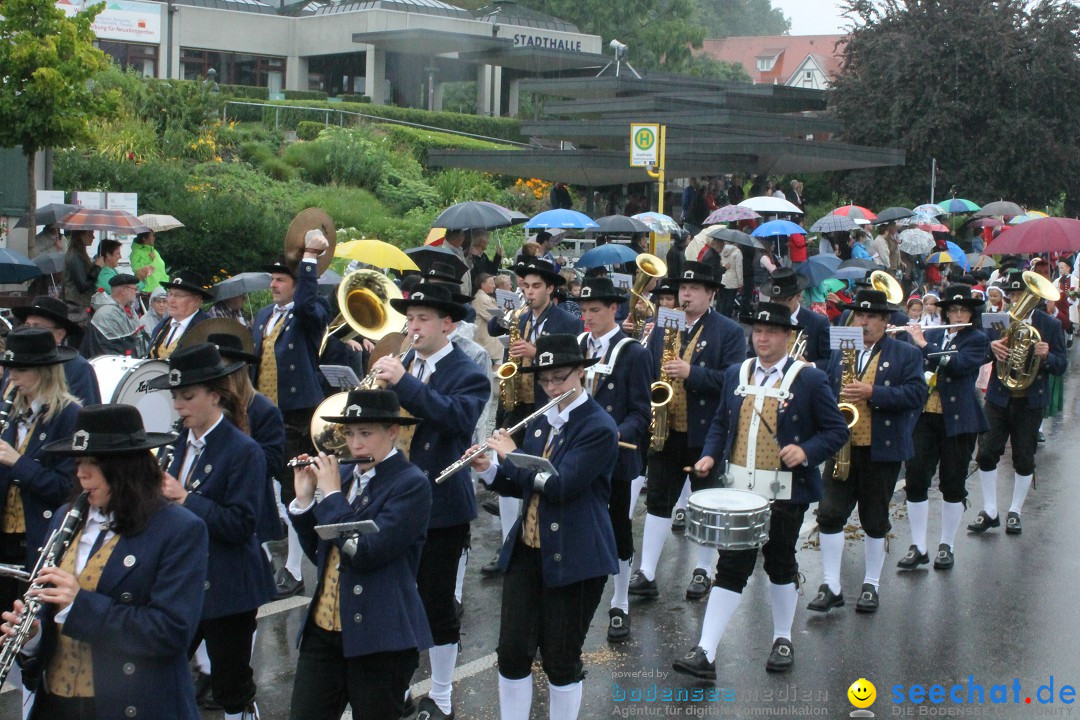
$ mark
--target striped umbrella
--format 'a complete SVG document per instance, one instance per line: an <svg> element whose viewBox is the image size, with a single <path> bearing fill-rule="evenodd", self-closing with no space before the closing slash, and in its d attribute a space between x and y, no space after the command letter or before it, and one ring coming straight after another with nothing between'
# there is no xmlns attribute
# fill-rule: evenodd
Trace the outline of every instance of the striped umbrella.
<svg viewBox="0 0 1080 720"><path fill-rule="evenodd" d="M816 233L845 232L856 228L857 226L853 219L847 216L830 214L821 218L811 226L810 231Z"/></svg>
<svg viewBox="0 0 1080 720"><path fill-rule="evenodd" d="M83 230L104 231L132 235L150 231L150 228L141 222L138 217L124 210L97 209L81 208L60 222L60 227L66 230Z"/></svg>
<svg viewBox="0 0 1080 720"><path fill-rule="evenodd" d="M948 214L959 214L976 212L982 207L977 204L969 200L961 198L951 198L939 204Z"/></svg>

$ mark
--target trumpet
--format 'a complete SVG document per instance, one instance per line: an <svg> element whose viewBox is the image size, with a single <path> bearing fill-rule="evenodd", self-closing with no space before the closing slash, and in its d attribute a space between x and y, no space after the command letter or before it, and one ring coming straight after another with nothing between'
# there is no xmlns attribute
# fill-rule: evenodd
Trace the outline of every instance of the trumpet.
<svg viewBox="0 0 1080 720"><path fill-rule="evenodd" d="M457 461L443 470L441 474L435 480L436 484L440 484L471 463L489 449L486 445L482 445L473 451L468 453ZM566 391L529 415L513 426L504 430L506 434L511 435L528 425L529 422L543 414L549 409L560 403L575 393L576 389Z"/></svg>
<svg viewBox="0 0 1080 720"><path fill-rule="evenodd" d="M344 465L365 464L374 462L374 456L359 456L348 458L338 458L339 465ZM294 468L304 468L315 464L316 458L303 459L297 457L292 459L287 463L287 467ZM330 457L337 457L334 454Z"/></svg>
<svg viewBox="0 0 1080 720"><path fill-rule="evenodd" d="M373 367L359 382L358 389L385 389L386 383L377 379L377 372ZM404 358L412 348L419 336L418 334L414 334L409 343L405 344L402 350L396 355L399 361L404 359ZM402 328L402 334L407 330L408 322ZM374 361L370 364L374 365Z"/></svg>
<svg viewBox="0 0 1080 720"><path fill-rule="evenodd" d="M788 351L788 356L793 359L797 360L805 355L807 344L806 334L804 330L799 330L797 334L794 338Z"/></svg>

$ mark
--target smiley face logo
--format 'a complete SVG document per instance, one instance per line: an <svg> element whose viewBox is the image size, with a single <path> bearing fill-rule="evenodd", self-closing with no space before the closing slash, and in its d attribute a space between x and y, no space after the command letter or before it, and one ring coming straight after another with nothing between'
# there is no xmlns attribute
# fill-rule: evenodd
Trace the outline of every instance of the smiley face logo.
<svg viewBox="0 0 1080 720"><path fill-rule="evenodd" d="M864 678L860 678L851 685L848 690L848 697L851 704L857 708L864 709L870 707L876 699L876 688L872 683Z"/></svg>

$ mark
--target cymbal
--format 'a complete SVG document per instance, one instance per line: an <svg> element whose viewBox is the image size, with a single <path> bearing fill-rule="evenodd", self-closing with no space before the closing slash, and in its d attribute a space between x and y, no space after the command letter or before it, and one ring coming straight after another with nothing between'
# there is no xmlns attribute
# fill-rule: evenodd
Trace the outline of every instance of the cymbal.
<svg viewBox="0 0 1080 720"><path fill-rule="evenodd" d="M227 334L232 335L240 339L243 351L249 354L255 354L252 332L236 320L229 318L210 318L188 329L181 337L177 345L177 349L201 343L208 342L209 335L216 334Z"/></svg>
<svg viewBox="0 0 1080 720"><path fill-rule="evenodd" d="M295 216L287 231L284 244L284 253L291 268L295 269L298 265L303 256L306 235L308 231L315 229L321 229L329 243L329 247L317 260L318 273L320 277L329 266L334 256L334 250L336 243L336 231L333 220L327 212L319 208L308 208Z"/></svg>

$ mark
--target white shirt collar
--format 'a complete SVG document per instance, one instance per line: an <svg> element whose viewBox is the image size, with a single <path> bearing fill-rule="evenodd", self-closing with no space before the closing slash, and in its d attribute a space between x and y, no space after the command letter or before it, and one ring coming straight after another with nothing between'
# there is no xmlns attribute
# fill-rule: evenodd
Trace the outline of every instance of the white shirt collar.
<svg viewBox="0 0 1080 720"><path fill-rule="evenodd" d="M755 384L757 383L758 373L765 373L764 379L767 379L771 376L783 377L784 362L783 358L769 368L765 368L761 363L759 358L755 358L754 379Z"/></svg>
<svg viewBox="0 0 1080 720"><path fill-rule="evenodd" d="M590 333L588 341L598 347L600 351L600 357L603 357L611 343L612 339L621 329L617 323L611 330L599 338L595 338Z"/></svg>
<svg viewBox="0 0 1080 720"><path fill-rule="evenodd" d="M454 350L452 342L448 342L443 348L427 357L422 357L418 351L415 356L416 360L424 362L426 366L426 370L425 375L428 376L435 372L436 366L439 361L449 355Z"/></svg>
<svg viewBox="0 0 1080 720"><path fill-rule="evenodd" d="M173 323L178 323L178 327L180 332L184 332L187 328L195 314L199 311L197 309L195 312L183 319L179 320L171 319ZM172 325L169 327L174 327L177 325Z"/></svg>
<svg viewBox="0 0 1080 720"><path fill-rule="evenodd" d="M545 416L550 426L556 430L561 430L562 426L567 422L572 411L586 402L588 398L588 393L583 391L563 410L559 410L557 405L545 411Z"/></svg>
<svg viewBox="0 0 1080 720"><path fill-rule="evenodd" d="M795 306L797 307L791 312L790 317L791 322L793 323L797 322L798 313L801 309L801 304Z"/></svg>
<svg viewBox="0 0 1080 720"><path fill-rule="evenodd" d="M111 528L113 517L113 513L103 513L100 508L90 507L87 517L87 527L94 527L100 530L102 528Z"/></svg>
<svg viewBox="0 0 1080 720"><path fill-rule="evenodd" d="M295 301L291 301L283 306L276 305L275 303L273 310L275 313L282 314L292 310L294 306Z"/></svg>
<svg viewBox="0 0 1080 720"><path fill-rule="evenodd" d="M187 440L187 444L198 449L202 449L205 445L206 439L209 434L219 426L224 418L224 413L222 413L214 424L199 438L195 438L195 433L193 429L189 434Z"/></svg>

